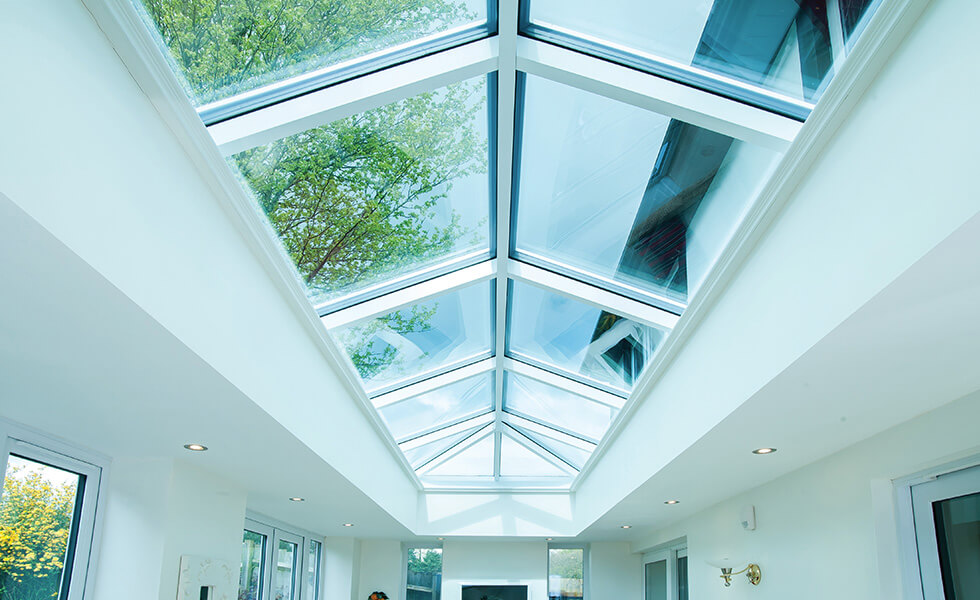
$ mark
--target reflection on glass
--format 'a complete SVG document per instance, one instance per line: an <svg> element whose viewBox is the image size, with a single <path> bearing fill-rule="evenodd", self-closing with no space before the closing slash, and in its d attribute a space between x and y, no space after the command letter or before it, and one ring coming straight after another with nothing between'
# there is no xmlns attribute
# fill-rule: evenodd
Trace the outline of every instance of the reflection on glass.
<svg viewBox="0 0 980 600"><path fill-rule="evenodd" d="M504 411L562 429L574 435L595 440L600 440L618 411L613 408L527 377L507 372L505 378Z"/></svg>
<svg viewBox="0 0 980 600"><path fill-rule="evenodd" d="M549 553L549 569L548 594L549 600L581 600L584 596L583 592L584 582L584 550L580 548L572 549L560 549L550 548Z"/></svg>
<svg viewBox="0 0 980 600"><path fill-rule="evenodd" d="M9 455L0 498L0 600L13 600L62 597L61 581L69 547L74 541L74 529L73 516L80 498L79 491L84 484L84 476L14 455Z"/></svg>
<svg viewBox="0 0 980 600"><path fill-rule="evenodd" d="M413 448L403 448L403 452L413 469L417 469L429 462L474 433L482 427L478 426L461 432L431 441Z"/></svg>
<svg viewBox="0 0 980 600"><path fill-rule="evenodd" d="M261 2L242 0L142 0L148 26L158 31L171 64L193 103L198 106L220 100L315 70L356 59L464 25L486 23L487 4L478 0L337 0L330 2L315 0L265 0Z"/></svg>
<svg viewBox="0 0 980 600"><path fill-rule="evenodd" d="M272 591L274 600L294 600L295 579L297 574L297 565L298 553L296 544L280 539L277 549L273 573Z"/></svg>
<svg viewBox="0 0 980 600"><path fill-rule="evenodd" d="M836 70L835 60L843 59L845 37L850 37L872 1L868 0L710 0L695 2L679 2L671 0L612 0L599 6L585 0L531 0L530 20L533 25L568 32L574 44L596 53L642 67L652 61L693 68L737 82L732 88L745 84L811 104L817 100Z"/></svg>
<svg viewBox="0 0 980 600"><path fill-rule="evenodd" d="M946 597L953 600L973 598L980 598L980 516L980 492L933 503L933 507L943 585Z"/></svg>
<svg viewBox="0 0 980 600"><path fill-rule="evenodd" d="M620 316L522 282L510 281L507 344L507 355L579 377L589 383L603 384L627 394L667 333ZM549 399L538 401L552 405L558 403Z"/></svg>
<svg viewBox="0 0 980 600"><path fill-rule="evenodd" d="M398 441L415 437L425 432L435 430L478 415L489 412L493 409L493 388L494 374L491 372L478 375L420 395L383 407L379 411L393 436Z"/></svg>
<svg viewBox="0 0 980 600"><path fill-rule="evenodd" d="M589 451L561 440L556 437L514 425L513 427L520 433L571 465L577 470L581 470L591 454Z"/></svg>
<svg viewBox="0 0 980 600"><path fill-rule="evenodd" d="M307 560L307 570L305 591L303 596L304 600L318 600L319 596L320 580L320 568L322 547L320 542L311 539L309 546L309 554Z"/></svg>
<svg viewBox="0 0 980 600"><path fill-rule="evenodd" d="M655 562L646 563L644 568L645 598L649 600L668 600L667 575L667 564L666 560L660 560Z"/></svg>
<svg viewBox="0 0 980 600"><path fill-rule="evenodd" d="M505 477L568 477L568 473L552 463L505 435L501 439L500 476Z"/></svg>
<svg viewBox="0 0 980 600"><path fill-rule="evenodd" d="M440 477L444 476L457 477L492 477L494 472L494 435L488 435L431 469L425 475Z"/></svg>
<svg viewBox="0 0 980 600"><path fill-rule="evenodd" d="M239 600L261 600L264 581L264 563L266 536L249 530L244 530L243 537L239 590Z"/></svg>
<svg viewBox="0 0 980 600"><path fill-rule="evenodd" d="M408 548L406 600L439 600L441 596L442 568L442 548Z"/></svg>
<svg viewBox="0 0 980 600"><path fill-rule="evenodd" d="M385 106L237 154L228 159L267 217L295 266L313 304L321 305L360 293L378 295L375 287L427 272L445 263L489 255L489 200L486 78L480 77Z"/></svg>
<svg viewBox="0 0 980 600"><path fill-rule="evenodd" d="M572 276L581 277L646 302L660 297L681 307L701 284L769 175L780 154L670 118L528 74L525 87L520 174L516 220L516 255L563 268Z"/></svg>
<svg viewBox="0 0 980 600"><path fill-rule="evenodd" d="M382 316L369 319L336 329L331 332L334 338L347 353L357 370L368 393L373 394L458 366L488 357L491 353L491 297L492 287L490 282L482 282Z"/></svg>
<svg viewBox="0 0 980 600"><path fill-rule="evenodd" d="M688 560L686 556L678 557L676 562L678 583L678 600L689 600L688 579Z"/></svg>

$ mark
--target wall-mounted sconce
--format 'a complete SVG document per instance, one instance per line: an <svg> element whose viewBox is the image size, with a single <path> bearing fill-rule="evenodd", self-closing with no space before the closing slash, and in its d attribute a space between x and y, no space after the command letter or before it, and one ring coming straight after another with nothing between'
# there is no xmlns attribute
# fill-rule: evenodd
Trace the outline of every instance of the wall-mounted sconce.
<svg viewBox="0 0 980 600"><path fill-rule="evenodd" d="M709 565L719 568L722 572L720 576L724 581L725 587L730 587L733 576L745 573L749 581L753 585L758 585L761 581L761 568L756 563L748 563L747 566L738 571L734 571L735 567L745 563L745 561L737 561L726 558L714 561L708 561Z"/></svg>

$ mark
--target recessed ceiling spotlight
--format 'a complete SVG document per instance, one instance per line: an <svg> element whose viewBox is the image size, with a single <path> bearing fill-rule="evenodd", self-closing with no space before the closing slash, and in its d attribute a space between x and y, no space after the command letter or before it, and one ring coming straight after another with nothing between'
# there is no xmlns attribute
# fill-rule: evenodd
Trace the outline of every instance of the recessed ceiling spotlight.
<svg viewBox="0 0 980 600"><path fill-rule="evenodd" d="M304 502L305 500L305 498L299 497L290 497L289 500L293 502Z"/></svg>
<svg viewBox="0 0 980 600"><path fill-rule="evenodd" d="M182 446L186 449L191 451L200 452L207 451L209 447L199 444L195 443L192 443Z"/></svg>
<svg viewBox="0 0 980 600"><path fill-rule="evenodd" d="M438 537L437 540L440 541L444 541L445 538L443 537Z"/></svg>
<svg viewBox="0 0 980 600"><path fill-rule="evenodd" d="M629 529L633 526L629 525L621 525L621 528L624 529Z"/></svg>
<svg viewBox="0 0 980 600"><path fill-rule="evenodd" d="M345 523L344 522L343 527L352 527L355 526L351 523Z"/></svg>
<svg viewBox="0 0 980 600"><path fill-rule="evenodd" d="M763 455L770 454L776 452L777 448L766 447L762 447L764 448L759 448L752 451L753 454L759 455Z"/></svg>
<svg viewBox="0 0 980 600"><path fill-rule="evenodd" d="M549 537L550 538L546 538L546 541L553 541L553 538Z"/></svg>
<svg viewBox="0 0 980 600"><path fill-rule="evenodd" d="M668 505L672 505L679 504L679 500L673 499L672 499L664 502L664 503Z"/></svg>

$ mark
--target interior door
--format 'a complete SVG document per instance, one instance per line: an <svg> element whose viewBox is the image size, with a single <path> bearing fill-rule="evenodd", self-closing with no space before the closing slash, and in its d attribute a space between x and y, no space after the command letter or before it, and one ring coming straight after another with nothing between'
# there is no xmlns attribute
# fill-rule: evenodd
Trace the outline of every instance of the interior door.
<svg viewBox="0 0 980 600"><path fill-rule="evenodd" d="M936 480L912 486L912 503L923 595L923 600L974 600L980 597L980 466L936 477Z"/></svg>

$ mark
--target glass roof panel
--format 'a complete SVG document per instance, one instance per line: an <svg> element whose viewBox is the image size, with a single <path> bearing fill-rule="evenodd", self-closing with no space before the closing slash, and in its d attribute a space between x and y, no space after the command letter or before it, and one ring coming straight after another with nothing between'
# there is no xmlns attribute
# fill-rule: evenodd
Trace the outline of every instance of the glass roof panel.
<svg viewBox="0 0 980 600"><path fill-rule="evenodd" d="M379 412L397 442L403 441L472 417L492 411L494 399L494 372L487 372L381 408Z"/></svg>
<svg viewBox="0 0 980 600"><path fill-rule="evenodd" d="M190 100L197 107L272 86L290 78L310 79L310 73L318 75L312 85L344 79L489 33L488 4L485 0L336 0L329 2L317 0L133 0L141 8L148 27L155 30L174 71L179 75ZM310 86L301 86L286 93L306 92Z"/></svg>
<svg viewBox="0 0 980 600"><path fill-rule="evenodd" d="M660 344L666 336L666 332L523 282L510 281L507 344L507 356L569 375L595 386L607 388L621 395L626 395Z"/></svg>
<svg viewBox="0 0 980 600"><path fill-rule="evenodd" d="M418 469L433 459L478 431L484 425L479 425L469 429L443 438L439 438L425 444L412 448L401 448L413 469Z"/></svg>
<svg viewBox="0 0 980 600"><path fill-rule="evenodd" d="M256 200L295 266L312 302L324 311L404 286L446 270L490 257L490 168L488 136L488 79L482 76L315 128L233 156L228 160L239 172L241 181Z"/></svg>
<svg viewBox="0 0 980 600"><path fill-rule="evenodd" d="M797 110L787 107L786 113L803 118L822 93L846 51L845 44L874 0L709 0L681 3L675 0L611 0L600 5L584 0L530 0L525 32L610 59L765 105L767 97L777 94L800 106Z"/></svg>
<svg viewBox="0 0 980 600"><path fill-rule="evenodd" d="M491 356L493 340L492 329L492 282L485 281L376 317L369 318L332 330L331 334L353 363L369 396L376 395L476 361Z"/></svg>
<svg viewBox="0 0 980 600"><path fill-rule="evenodd" d="M595 402L584 397L511 372L506 372L503 402L503 410L595 442L601 439L618 411L614 408Z"/></svg>
<svg viewBox="0 0 980 600"><path fill-rule="evenodd" d="M494 440L495 436L491 434L486 436L425 473L425 475L435 477L492 477L494 470Z"/></svg>
<svg viewBox="0 0 980 600"><path fill-rule="evenodd" d="M560 440L555 437L549 436L515 425L511 425L515 430L560 458L578 470L581 470L585 463L591 455L591 451L569 444Z"/></svg>
<svg viewBox="0 0 980 600"><path fill-rule="evenodd" d="M501 444L500 473L501 477L569 477L570 473L560 468L512 439L507 435L501 435Z"/></svg>
<svg viewBox="0 0 980 600"><path fill-rule="evenodd" d="M778 153L636 107L527 74L525 84L514 251L520 258L678 312L704 279L779 159Z"/></svg>

